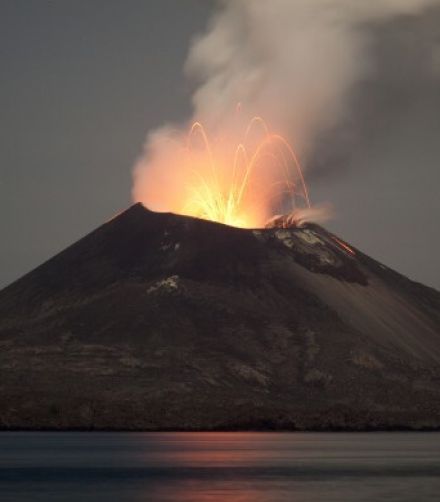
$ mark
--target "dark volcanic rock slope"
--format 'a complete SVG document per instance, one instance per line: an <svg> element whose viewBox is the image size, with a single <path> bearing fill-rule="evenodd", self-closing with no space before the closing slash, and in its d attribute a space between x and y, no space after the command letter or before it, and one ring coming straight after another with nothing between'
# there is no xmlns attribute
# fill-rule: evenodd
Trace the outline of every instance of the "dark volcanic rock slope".
<svg viewBox="0 0 440 502"><path fill-rule="evenodd" d="M233 428L352 429L402 427L440 427L440 293L413 282L360 253L346 248L344 243L315 224L296 229L242 230L186 217L154 213L137 204L0 292L0 428L65 428L192 429Z"/></svg>

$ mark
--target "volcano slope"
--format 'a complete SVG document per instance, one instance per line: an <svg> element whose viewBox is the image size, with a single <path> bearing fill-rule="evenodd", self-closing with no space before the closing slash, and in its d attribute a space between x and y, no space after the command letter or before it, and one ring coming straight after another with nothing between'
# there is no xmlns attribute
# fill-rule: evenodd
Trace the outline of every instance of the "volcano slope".
<svg viewBox="0 0 440 502"><path fill-rule="evenodd" d="M290 229L244 230L172 214L152 213L138 203L0 292L0 428L189 430L194 429L341 429L438 428L440 424L440 293L409 280L345 244L316 224Z"/></svg>

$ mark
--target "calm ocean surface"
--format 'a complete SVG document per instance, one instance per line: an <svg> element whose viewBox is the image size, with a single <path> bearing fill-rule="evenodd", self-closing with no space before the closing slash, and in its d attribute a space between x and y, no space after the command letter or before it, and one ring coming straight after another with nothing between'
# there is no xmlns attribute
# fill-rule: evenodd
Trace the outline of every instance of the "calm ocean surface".
<svg viewBox="0 0 440 502"><path fill-rule="evenodd" d="M0 501L7 501L167 501L204 502L353 501L440 501L440 433L151 433L54 433L0 432Z"/></svg>

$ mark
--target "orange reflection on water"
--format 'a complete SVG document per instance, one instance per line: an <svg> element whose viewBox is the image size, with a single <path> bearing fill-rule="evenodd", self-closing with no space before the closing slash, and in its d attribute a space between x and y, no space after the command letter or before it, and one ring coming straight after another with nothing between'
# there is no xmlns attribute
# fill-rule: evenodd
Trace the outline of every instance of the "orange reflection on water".
<svg viewBox="0 0 440 502"><path fill-rule="evenodd" d="M167 433L159 440L164 448L157 452L148 452L148 460L154 459L155 467L174 465L174 476L156 488L162 501L203 502L270 502L266 495L271 492L270 487L277 482L272 480L265 469L277 464L282 465L286 459L285 454L289 452L284 447L283 434L269 434L262 437L261 433L243 432L208 432L204 433Z"/></svg>

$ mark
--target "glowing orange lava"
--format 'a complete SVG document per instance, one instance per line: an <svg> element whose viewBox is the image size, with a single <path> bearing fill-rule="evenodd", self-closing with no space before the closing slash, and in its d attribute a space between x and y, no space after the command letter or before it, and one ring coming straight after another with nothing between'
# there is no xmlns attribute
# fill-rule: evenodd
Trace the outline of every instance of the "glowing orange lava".
<svg viewBox="0 0 440 502"><path fill-rule="evenodd" d="M254 117L249 124L241 141L234 146L230 142L220 139L212 144L201 122L194 122L188 135L186 148L182 161L189 176L185 184L184 202L179 213L243 228L261 227L275 213L290 213L301 207L310 208L310 200L299 161L291 145L280 135L271 132L262 118Z"/></svg>
<svg viewBox="0 0 440 502"><path fill-rule="evenodd" d="M310 214L310 202L301 167L295 151L284 137L271 131L262 117L255 117L246 125L240 117L230 121L229 126L221 128L221 132L209 134L201 122L194 122L187 133L167 128L158 131L149 138L145 155L139 159L135 169L133 195L134 200L155 211L182 214L244 228L262 228L272 218L277 215L293 216L292 220L298 221ZM312 208L312 212L316 213L316 208Z"/></svg>
<svg viewBox="0 0 440 502"><path fill-rule="evenodd" d="M341 247L345 250L349 252L351 255L355 255L356 254L354 250L347 244L336 237L334 236L332 236L333 240Z"/></svg>

